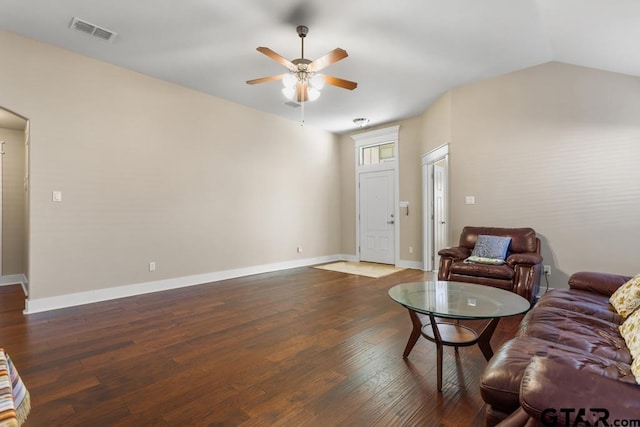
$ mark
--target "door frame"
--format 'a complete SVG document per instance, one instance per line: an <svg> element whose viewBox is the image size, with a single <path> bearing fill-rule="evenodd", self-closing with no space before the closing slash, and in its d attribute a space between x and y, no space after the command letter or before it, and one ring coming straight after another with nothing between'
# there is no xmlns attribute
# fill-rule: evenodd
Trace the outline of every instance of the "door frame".
<svg viewBox="0 0 640 427"><path fill-rule="evenodd" d="M449 156L449 144L445 143L439 147L423 155L421 160L422 168L423 210L423 258L424 271L437 271L437 265L433 248L434 243L433 238L434 233L432 220L434 215L433 204L433 167L435 163L445 159L446 166L446 185L444 206L446 218L446 226L445 235L448 242L450 237L449 188L449 177L450 173Z"/></svg>
<svg viewBox="0 0 640 427"><path fill-rule="evenodd" d="M356 226L355 259L358 263L361 257L360 214L360 174L370 172L389 170L393 170L394 185L393 208L395 221L394 226L394 265L398 265L400 245L399 200L399 172L398 168L399 148L398 140L399 129L399 125L388 127L352 135L351 137L355 142L355 180L356 198L355 202L356 220L355 222ZM391 161L387 161L374 165L369 165L365 166L360 164L360 154L361 148L374 145L385 144L394 143L394 159Z"/></svg>
<svg viewBox="0 0 640 427"><path fill-rule="evenodd" d="M25 209L24 213L25 217L24 244L24 260L25 264L23 273L4 276L2 265L2 251L7 249L2 247L2 208L2 189L0 189L0 286L5 285L20 284L25 294L25 304L28 304L29 298L29 283L28 281L30 264L30 257L31 253L30 248L30 217L30 183L29 179L30 173L30 120L24 116L1 105L0 110L2 110L10 115L24 120L24 127L23 131L24 135L25 165L25 172L23 188L25 195ZM0 174L4 174L3 168L0 166ZM0 187L4 177L0 176ZM15 130L19 129L10 128Z"/></svg>

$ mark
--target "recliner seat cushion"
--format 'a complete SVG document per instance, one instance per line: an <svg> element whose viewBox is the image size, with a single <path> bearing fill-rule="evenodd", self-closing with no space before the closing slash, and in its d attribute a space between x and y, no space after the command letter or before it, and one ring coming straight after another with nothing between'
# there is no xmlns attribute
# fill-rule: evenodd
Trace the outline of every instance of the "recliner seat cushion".
<svg viewBox="0 0 640 427"><path fill-rule="evenodd" d="M454 262L451 266L450 270L451 274L454 274L468 276L476 276L493 278L505 280L512 280L514 275L514 269L506 265L501 265L479 264L460 262Z"/></svg>

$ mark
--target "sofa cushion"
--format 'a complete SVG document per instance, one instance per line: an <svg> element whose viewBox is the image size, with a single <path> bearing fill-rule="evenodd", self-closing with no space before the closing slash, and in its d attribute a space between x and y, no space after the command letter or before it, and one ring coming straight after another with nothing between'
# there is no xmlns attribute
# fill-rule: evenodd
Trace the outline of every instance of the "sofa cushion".
<svg viewBox="0 0 640 427"><path fill-rule="evenodd" d="M591 316L614 323L622 324L625 319L617 313L608 302L608 297L591 292L573 289L555 289L546 293L539 301L535 307L554 307Z"/></svg>
<svg viewBox="0 0 640 427"><path fill-rule="evenodd" d="M611 296L609 301L615 309L617 313L624 317L628 317L632 313L640 306L640 274L638 274L617 289Z"/></svg>
<svg viewBox="0 0 640 427"><path fill-rule="evenodd" d="M537 306L523 317L518 335L534 337L572 348L585 354L591 354L628 364L632 362L631 355L619 331L618 323L610 322L587 315L553 307Z"/></svg>

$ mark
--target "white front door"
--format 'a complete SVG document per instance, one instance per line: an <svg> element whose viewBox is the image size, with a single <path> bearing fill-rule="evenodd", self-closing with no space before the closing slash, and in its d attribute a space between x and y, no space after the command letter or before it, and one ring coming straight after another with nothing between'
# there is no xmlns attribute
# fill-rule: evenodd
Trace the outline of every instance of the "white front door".
<svg viewBox="0 0 640 427"><path fill-rule="evenodd" d="M360 260L365 261L388 264L395 264L395 238L394 173L393 169L373 172L361 173L359 177L360 189Z"/></svg>
<svg viewBox="0 0 640 427"><path fill-rule="evenodd" d="M437 163L433 167L433 204L434 208L433 217L434 224L433 225L434 235L433 244L433 253L435 257L435 262L434 269L438 269L438 259L437 255L439 250L448 247L447 235L448 237L446 218L446 172L445 168Z"/></svg>

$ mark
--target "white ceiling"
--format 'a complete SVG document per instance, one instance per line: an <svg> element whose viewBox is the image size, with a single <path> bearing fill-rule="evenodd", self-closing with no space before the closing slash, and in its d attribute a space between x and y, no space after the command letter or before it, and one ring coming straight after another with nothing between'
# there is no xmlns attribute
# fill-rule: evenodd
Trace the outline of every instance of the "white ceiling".
<svg viewBox="0 0 640 427"><path fill-rule="evenodd" d="M299 120L300 111L284 104L279 81L249 87L244 81L286 71L283 67L255 50L259 46L267 46L290 60L300 56L300 42L295 31L296 25L308 25L309 33L305 41L305 58L316 59L338 46L348 51L349 57L323 70L328 74L358 82L358 88L352 91L327 86L317 101L305 104L305 123L338 133L354 130L353 117L368 117L371 126L418 115L447 90L459 85L552 61L558 61L638 76L640 72L640 58L636 46L640 36L640 0L397 0L393 1L349 0L180 0L0 0L0 28L42 41L293 120ZM106 42L68 29L73 16L119 33L114 42Z"/></svg>

